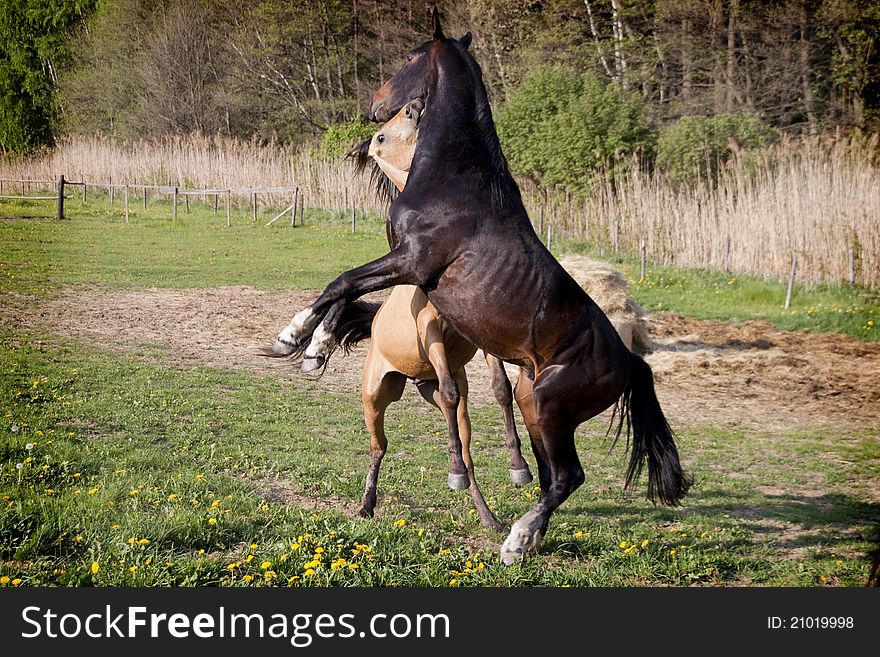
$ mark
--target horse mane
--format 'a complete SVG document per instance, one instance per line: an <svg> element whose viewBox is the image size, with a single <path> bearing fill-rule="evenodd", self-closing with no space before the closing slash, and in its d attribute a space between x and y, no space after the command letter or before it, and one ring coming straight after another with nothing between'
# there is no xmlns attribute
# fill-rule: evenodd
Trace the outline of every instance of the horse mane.
<svg viewBox="0 0 880 657"><path fill-rule="evenodd" d="M389 204L395 200L399 194L399 191L392 181L369 155L369 149L372 137L368 139L352 149L345 155L353 160L354 169L356 174L363 174L369 164L371 165L370 178L371 185L373 185L377 194L382 201Z"/></svg>
<svg viewBox="0 0 880 657"><path fill-rule="evenodd" d="M510 171L506 158L503 154L495 126L480 66L467 48L458 42L453 40L455 46L466 66L474 95L476 114L475 123L479 140L488 153L491 177L488 181L491 190L492 204L495 209L502 209L514 199L518 205L522 206L520 191Z"/></svg>

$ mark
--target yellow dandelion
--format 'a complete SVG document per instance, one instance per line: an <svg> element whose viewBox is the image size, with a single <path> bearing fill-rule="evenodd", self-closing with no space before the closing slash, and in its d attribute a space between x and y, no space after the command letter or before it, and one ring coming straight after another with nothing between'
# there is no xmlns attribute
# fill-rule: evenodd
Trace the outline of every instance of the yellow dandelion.
<svg viewBox="0 0 880 657"><path fill-rule="evenodd" d="M315 554L321 554L325 551L323 547L319 546L315 548Z"/></svg>
<svg viewBox="0 0 880 657"><path fill-rule="evenodd" d="M251 543L249 546L250 549L254 549L254 550L258 549L258 544L256 543Z"/></svg>
<svg viewBox="0 0 880 657"><path fill-rule="evenodd" d="M407 521L404 519L397 519L399 520L395 520L393 524L398 527L402 527L405 526Z"/></svg>
<svg viewBox="0 0 880 657"><path fill-rule="evenodd" d="M299 580L300 579L299 576L292 576L287 580L288 584L291 584Z"/></svg>
<svg viewBox="0 0 880 657"><path fill-rule="evenodd" d="M311 568L304 570L304 576L309 577L313 576L315 574L315 570Z"/></svg>
<svg viewBox="0 0 880 657"><path fill-rule="evenodd" d="M138 544L144 546L148 545L150 544L150 540L145 538L141 538L143 539L138 540Z"/></svg>
<svg viewBox="0 0 880 657"><path fill-rule="evenodd" d="M110 527L113 529L120 529L122 525L115 523Z"/></svg>
<svg viewBox="0 0 880 657"><path fill-rule="evenodd" d="M621 549L625 549L627 547L628 543L625 541L621 541L619 545L619 546Z"/></svg>
<svg viewBox="0 0 880 657"><path fill-rule="evenodd" d="M129 570L133 573L137 571L138 570L138 566L136 565L132 565Z"/></svg>
<svg viewBox="0 0 880 657"><path fill-rule="evenodd" d="M212 525L216 525L217 523L217 522L216 518L213 518L213 517L208 520L208 524Z"/></svg>
<svg viewBox="0 0 880 657"><path fill-rule="evenodd" d="M17 578L16 578L11 581L11 583L12 585L17 587L18 586L21 584L22 580L23 579Z"/></svg>
<svg viewBox="0 0 880 657"><path fill-rule="evenodd" d="M449 581L449 585L452 586L457 586L458 582L458 580L454 578Z"/></svg>
<svg viewBox="0 0 880 657"><path fill-rule="evenodd" d="M676 550L674 549L673 549L669 551L669 555L672 556L674 556L676 554Z"/></svg>
<svg viewBox="0 0 880 657"><path fill-rule="evenodd" d="M130 496L136 496L140 491L140 489L132 488L130 491Z"/></svg>
<svg viewBox="0 0 880 657"><path fill-rule="evenodd" d="M649 541L650 540L646 539L642 541L641 546L643 549L645 548L649 545Z"/></svg>
<svg viewBox="0 0 880 657"><path fill-rule="evenodd" d="M254 555L248 555L245 560L248 564L249 563L254 560Z"/></svg>
<svg viewBox="0 0 880 657"><path fill-rule="evenodd" d="M253 580L253 576L248 574L249 575L244 575L242 579L246 582L250 582Z"/></svg>
<svg viewBox="0 0 880 657"><path fill-rule="evenodd" d="M89 495L93 495L97 493L99 489L99 487L93 487L89 489L88 492Z"/></svg>
<svg viewBox="0 0 880 657"><path fill-rule="evenodd" d="M211 503L211 507L214 508L219 508L221 504L219 500L215 500Z"/></svg>
<svg viewBox="0 0 880 657"><path fill-rule="evenodd" d="M8 584L11 580L9 576L3 576L1 577L0 578L0 585L4 585Z"/></svg>
<svg viewBox="0 0 880 657"><path fill-rule="evenodd" d="M79 543L83 541L84 539L82 535L81 534L77 534L74 538L74 542Z"/></svg>
<svg viewBox="0 0 880 657"><path fill-rule="evenodd" d="M349 563L348 565L349 569L355 570L359 568L360 567L359 564L355 563Z"/></svg>
<svg viewBox="0 0 880 657"><path fill-rule="evenodd" d="M269 561L265 561L261 563L260 568L263 570L267 570L272 567L272 563Z"/></svg>
<svg viewBox="0 0 880 657"><path fill-rule="evenodd" d="M145 563L146 566L148 566L152 565L152 560L151 558L147 558L144 563Z"/></svg>

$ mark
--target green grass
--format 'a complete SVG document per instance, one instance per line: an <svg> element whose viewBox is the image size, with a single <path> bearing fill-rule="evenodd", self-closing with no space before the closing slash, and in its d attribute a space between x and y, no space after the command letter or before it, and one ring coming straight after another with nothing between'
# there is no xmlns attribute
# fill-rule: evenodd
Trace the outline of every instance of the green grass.
<svg viewBox="0 0 880 657"><path fill-rule="evenodd" d="M634 493L621 489L626 459L621 446L610 453L601 422L590 422L579 430L578 447L588 480L554 515L541 552L513 567L502 567L495 554L503 536L480 528L467 494L446 489L445 427L440 416L409 391L387 416L390 445L380 480L379 519L367 520L350 517L360 498L369 457L357 390L330 393L315 381L167 363L159 352L148 360L107 352L81 338L23 332L6 312L0 330L0 582L4 585L428 585L432 586L859 585L868 577L867 553L877 541L878 506L870 502L880 474L880 446L876 429L770 433L688 425L679 429L679 448L698 481L682 509L654 508L642 498L644 482ZM162 206L124 226L118 207L110 215L100 203L78 214L72 201L69 222L22 218L0 222L0 279L4 293L49 296L64 286L86 283L107 287L198 287L244 283L268 289L319 287L337 272L385 251L381 221L362 222L363 231L351 236L345 218L313 215L305 228L253 226L245 210L227 230L224 219L203 211L172 223ZM510 522L536 502L536 488L515 489L507 480L501 418L495 406L476 406L474 455L482 488L501 521ZM707 278L669 271L681 284L637 288L641 300L684 312L720 312L728 302L727 318L758 317L738 282L699 304ZM0 215L25 213L3 204Z"/></svg>
<svg viewBox="0 0 880 657"><path fill-rule="evenodd" d="M317 289L328 283L328 273L336 274L380 256L387 251L383 219L376 214L359 218L356 234L351 234L350 217L317 210L305 211L305 225L292 228L285 217L268 228L264 226L277 212L262 208L255 226L249 209L235 211L229 228L222 210L215 216L207 206L192 203L192 214L187 215L181 207L174 222L169 204L152 203L146 212L133 212L127 225L119 201L111 208L107 202L94 197L85 207L77 200L69 200L65 221L46 220L46 204L35 207L35 203L0 201L0 244L4 245L0 261L0 283L3 289L24 292L45 292L63 285L92 284L116 288L166 287L171 288L249 285L271 290L290 288ZM21 217L41 210L44 218L2 221L2 217Z"/></svg>
<svg viewBox="0 0 880 657"><path fill-rule="evenodd" d="M840 285L795 285L789 310L784 309L787 283L734 273L727 274L695 269L681 269L651 265L646 268L645 279L640 279L640 262L632 257L606 255L606 259L626 273L630 281L633 298L650 311L670 311L701 319L720 321L766 320L781 330L802 330L820 332L835 332L873 341L880 340L880 294L876 291L856 286ZM563 243L562 249L597 257L598 253L582 242Z"/></svg>

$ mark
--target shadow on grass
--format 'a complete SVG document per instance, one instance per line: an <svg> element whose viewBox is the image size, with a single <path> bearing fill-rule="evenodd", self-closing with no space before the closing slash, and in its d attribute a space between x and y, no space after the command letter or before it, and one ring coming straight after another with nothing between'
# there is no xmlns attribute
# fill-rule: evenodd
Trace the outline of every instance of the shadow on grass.
<svg viewBox="0 0 880 657"><path fill-rule="evenodd" d="M735 539L727 547L762 542L789 554L800 554L809 549L833 550L837 547L852 549L854 541L876 543L880 529L880 505L865 502L841 493L831 493L815 496L785 494L756 496L718 491L707 491L689 495L682 510L673 510L645 504L580 506L559 509L558 516L570 518L574 516L600 518L616 522L623 530L647 522L667 522L699 516L717 520L718 524L752 533L753 539Z"/></svg>

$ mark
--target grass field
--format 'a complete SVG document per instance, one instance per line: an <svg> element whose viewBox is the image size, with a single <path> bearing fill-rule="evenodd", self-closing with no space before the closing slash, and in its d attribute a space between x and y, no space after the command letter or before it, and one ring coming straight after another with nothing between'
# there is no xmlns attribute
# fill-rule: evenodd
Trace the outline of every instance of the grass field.
<svg viewBox="0 0 880 657"><path fill-rule="evenodd" d="M390 449L381 473L379 517L374 521L350 517L362 492L368 457L358 390L333 390L314 380L182 364L151 343L134 352L111 351L83 337L22 328L17 314L70 286L113 288L198 288L245 284L268 290L319 288L340 271L379 255L385 248L381 219L365 218L352 236L347 217L312 213L303 227L261 226L271 215L253 225L247 210L234 217L231 229L205 209L171 222L169 208L158 206L124 224L121 210L96 200L85 209L71 201L68 222L47 221L45 205L0 204L0 335L0 390L4 416L0 426L0 582L4 585L254 585L606 586L687 585L854 586L866 581L879 513L876 502L880 449L876 426L761 431L695 424L677 427L680 451L698 481L682 509L655 508L643 499L643 490L621 490L626 458L621 445L610 453L603 422L593 421L579 430L578 448L587 473L585 485L555 513L541 553L513 567L502 567L495 554L503 537L480 528L467 495L446 489L445 429L440 414L409 395L389 410ZM766 319L785 329L833 330L876 341L877 294L851 288L796 289L792 311L783 310L784 285L733 275L651 268L644 281L634 280L633 295L646 306L716 320ZM536 487L514 488L507 480L501 418L495 406L471 408L476 432L475 457L482 488L499 518L509 523L536 501ZM624 259L619 266L637 279L638 263ZM583 244L560 244L557 249L585 250Z"/></svg>

